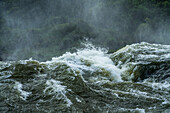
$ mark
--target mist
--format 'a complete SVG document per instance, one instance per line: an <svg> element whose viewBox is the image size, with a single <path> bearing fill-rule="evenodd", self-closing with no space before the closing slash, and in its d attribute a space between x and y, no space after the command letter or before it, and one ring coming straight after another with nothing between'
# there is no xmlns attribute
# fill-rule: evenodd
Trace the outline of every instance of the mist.
<svg viewBox="0 0 170 113"><path fill-rule="evenodd" d="M136 43L145 41L145 42L166 44L170 44L170 26L169 4L162 2L162 4L166 6L161 6L157 5L157 1L153 2L147 2L127 0L12 0L0 0L0 56L2 60L15 60L28 59L31 57L34 59L45 61L50 59L55 56L59 56L68 51L73 51L77 48L81 46L81 42L87 36L93 43L93 44L107 48L111 51L115 51L119 49L128 44Z"/></svg>

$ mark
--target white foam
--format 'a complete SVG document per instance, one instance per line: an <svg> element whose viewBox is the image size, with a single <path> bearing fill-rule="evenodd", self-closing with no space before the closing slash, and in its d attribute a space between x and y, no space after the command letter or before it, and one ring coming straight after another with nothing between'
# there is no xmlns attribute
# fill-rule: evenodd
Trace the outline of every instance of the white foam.
<svg viewBox="0 0 170 113"><path fill-rule="evenodd" d="M72 105L72 104L71 100L68 99L66 95L67 92L66 89L68 87L61 85L62 82L54 80L55 79L50 79L52 80L47 80L46 83L47 86L45 90L44 89L44 93L46 93L51 94L56 96L56 98L61 99L65 99L63 100L67 102L67 105L68 107Z"/></svg>
<svg viewBox="0 0 170 113"><path fill-rule="evenodd" d="M161 96L160 98L155 95L148 95L148 93L146 92L142 92L138 90L129 89L131 90L127 89L127 91L116 90L112 90L112 91L116 97L121 98L123 97L119 97L119 93L126 95L131 95L135 97L142 97L150 99L163 100ZM104 89L110 91L110 89L108 88L106 88Z"/></svg>
<svg viewBox="0 0 170 113"><path fill-rule="evenodd" d="M26 100L29 95L33 93L31 92L27 92L23 90L22 89L23 86L22 85L20 82L15 82L14 88L18 90L20 93L20 97L22 100Z"/></svg>
<svg viewBox="0 0 170 113"><path fill-rule="evenodd" d="M145 109L138 108L134 109L121 108L119 109L123 111L127 111L127 110L133 113L139 112L140 113L145 113Z"/></svg>
<svg viewBox="0 0 170 113"><path fill-rule="evenodd" d="M170 89L170 84L167 82L162 83L158 82L149 82L146 80L145 79L144 83L150 86L154 89L159 89L163 90L166 89L164 90Z"/></svg>
<svg viewBox="0 0 170 113"><path fill-rule="evenodd" d="M57 63L63 63L70 67L71 69L75 71L79 71L80 73L78 74L83 75L84 73L84 71L90 71L92 73L97 71L98 70L102 69L102 68L109 72L111 74L110 77L113 81L120 82L122 81L120 74L121 74L121 70L114 65L114 64L108 55L107 55L105 50L100 48L96 48L93 46L88 44L88 45L85 46L91 46L83 49L77 50L77 52L73 53L68 52L59 57L55 57L51 59L53 60L51 61L44 62L47 64Z"/></svg>
<svg viewBox="0 0 170 113"><path fill-rule="evenodd" d="M164 102L161 103L164 104L169 104L170 106L170 100L169 102L166 98Z"/></svg>
<svg viewBox="0 0 170 113"><path fill-rule="evenodd" d="M138 43L130 45L128 45L125 47L117 51L112 55L110 56L113 57L123 53L124 57L123 55L123 58L127 57L126 58L125 66L130 60L131 63L130 59L135 58L135 60L139 62L139 61L146 62L152 62L154 59L154 61L159 60L163 60L169 58L170 58L170 45L164 45L156 44L152 44L144 42L140 43Z"/></svg>
<svg viewBox="0 0 170 113"><path fill-rule="evenodd" d="M83 102L78 98L76 97L77 102Z"/></svg>

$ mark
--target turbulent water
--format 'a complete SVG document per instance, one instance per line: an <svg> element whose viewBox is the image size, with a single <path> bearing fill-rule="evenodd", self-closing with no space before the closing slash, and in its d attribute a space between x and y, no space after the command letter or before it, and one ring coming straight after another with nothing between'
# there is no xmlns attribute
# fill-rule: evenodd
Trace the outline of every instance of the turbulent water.
<svg viewBox="0 0 170 113"><path fill-rule="evenodd" d="M11 113L15 112L51 113L58 113L62 112L71 113L122 113L170 113L170 46L168 45L151 44L142 42L144 43L129 45L111 54L107 54L107 50L95 47L90 44L86 44L86 47L78 50L74 53L68 52L59 57L52 58L52 61L40 62L32 59L28 60L5 62L0 62L0 112L6 112Z"/></svg>

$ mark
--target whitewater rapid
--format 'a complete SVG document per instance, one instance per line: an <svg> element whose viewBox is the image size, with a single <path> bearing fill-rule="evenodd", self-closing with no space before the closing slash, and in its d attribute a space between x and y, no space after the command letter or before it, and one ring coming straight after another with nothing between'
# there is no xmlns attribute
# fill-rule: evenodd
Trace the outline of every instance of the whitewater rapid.
<svg viewBox="0 0 170 113"><path fill-rule="evenodd" d="M67 52L61 56L52 58L52 60L44 62L40 62L32 59L26 60L6 62L0 62L0 112L46 112L44 113L53 112L75 112L80 113L84 112L95 113L114 112L123 113L127 112L134 113L138 112L143 113L150 113L152 112L157 113L161 112L166 113L170 112L170 81L169 77L170 69L170 45L151 44L144 42L135 44L128 45L114 53L109 54L105 48L96 47L90 43L84 43L85 47L83 48L77 49L77 52L71 53L72 52Z"/></svg>
<svg viewBox="0 0 170 113"><path fill-rule="evenodd" d="M122 81L121 76L121 70L115 66L113 62L109 57L109 55L107 55L107 50L99 47L98 48L93 46L93 45L89 43L85 43L86 48L76 50L78 51L74 53L67 52L63 55L59 57L55 57L50 61L45 62L45 64L50 65L54 63L54 64L58 63L62 63L70 67L74 72L76 75L76 72L80 72L79 73L82 77L88 70L92 75L92 73L99 72L99 73L105 72L107 73L106 77L105 75L100 75L104 77L99 80L97 80L99 78L94 78L92 79L96 79L96 82L101 82L107 80L115 81L116 82L120 82Z"/></svg>

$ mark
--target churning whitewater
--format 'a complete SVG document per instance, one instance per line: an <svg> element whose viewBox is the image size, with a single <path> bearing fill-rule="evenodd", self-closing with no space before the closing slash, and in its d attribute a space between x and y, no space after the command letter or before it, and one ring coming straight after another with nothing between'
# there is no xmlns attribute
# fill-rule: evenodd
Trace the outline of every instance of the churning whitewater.
<svg viewBox="0 0 170 113"><path fill-rule="evenodd" d="M68 52L59 57L54 57L51 61L41 62L32 59L28 60L5 62L0 62L0 112L27 112L46 113L65 112L69 113L73 112L80 113L128 113L126 112L135 113L170 113L170 45L151 44L143 42L135 44L128 45L114 53L108 54L106 49L93 46L91 43L84 43L85 47L77 50L77 52L72 53Z"/></svg>
<svg viewBox="0 0 170 113"><path fill-rule="evenodd" d="M74 72L76 76L76 72L77 72L82 76L87 73L84 72L90 72L88 73L92 74L96 72L101 73L100 76L97 77L93 76L90 77L91 81L99 82L103 82L108 80L110 81L121 82L122 80L120 74L121 74L121 70L115 66L113 62L106 53L107 53L107 50L100 48L95 48L92 44L88 43L84 43L84 44L86 48L78 50L77 51L76 53L72 53L68 52L66 53L62 56L54 58L52 58L52 61L47 61L46 64L50 65L54 63L62 63L68 66L74 71ZM103 76L102 74L103 72Z"/></svg>

